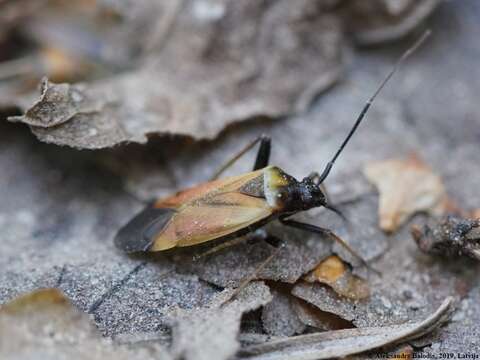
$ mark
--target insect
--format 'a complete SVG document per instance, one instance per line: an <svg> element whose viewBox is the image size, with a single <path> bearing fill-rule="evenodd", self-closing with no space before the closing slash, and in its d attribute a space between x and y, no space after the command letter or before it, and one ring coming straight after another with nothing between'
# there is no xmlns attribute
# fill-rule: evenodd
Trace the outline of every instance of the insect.
<svg viewBox="0 0 480 360"><path fill-rule="evenodd" d="M423 228L416 226L412 226L411 233L420 250L428 254L442 255L446 257L450 257L466 255L480 261L480 219L473 220L465 219L455 216L448 216L430 225L424 225Z"/></svg>
<svg viewBox="0 0 480 360"><path fill-rule="evenodd" d="M348 134L332 158L321 173L314 172L299 181L278 167L269 165L271 142L270 137L262 136L253 141L221 168L211 181L177 193L173 196L155 201L138 214L119 231L115 238L115 245L126 252L161 251L177 247L190 246L214 240L226 240L239 237L251 232L274 220L279 220L283 225L314 233L331 236L355 256L360 258L348 244L330 230L311 224L300 222L290 217L296 213L318 207L323 207L339 213L328 201L322 187L336 161L364 118L372 102L394 73L400 64L420 45L429 34L428 31L409 49L401 57L365 105ZM237 176L219 179L220 174L258 143L260 143L253 171Z"/></svg>

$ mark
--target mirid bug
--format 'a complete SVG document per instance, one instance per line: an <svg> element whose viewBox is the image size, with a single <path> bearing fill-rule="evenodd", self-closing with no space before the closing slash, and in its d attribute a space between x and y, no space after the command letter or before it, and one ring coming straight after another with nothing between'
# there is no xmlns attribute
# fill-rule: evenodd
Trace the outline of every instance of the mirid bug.
<svg viewBox="0 0 480 360"><path fill-rule="evenodd" d="M262 136L251 143L222 167L211 181L177 193L170 197L158 200L148 206L123 227L114 238L117 247L127 252L161 251L177 247L190 246L214 240L225 240L240 237L259 228L272 220L278 220L284 225L319 234L331 236L353 254L359 257L350 246L330 230L291 219L295 213L317 207L323 207L338 212L335 208L328 203L326 195L321 188L322 184L328 176L335 162L363 120L372 102L400 65L428 36L428 31L409 49L405 52L365 105L348 134L333 157L327 164L322 173L313 172L302 180L298 181L278 167L269 165L271 142L270 137ZM219 175L250 149L258 143L260 144L253 171L241 175L218 180Z"/></svg>

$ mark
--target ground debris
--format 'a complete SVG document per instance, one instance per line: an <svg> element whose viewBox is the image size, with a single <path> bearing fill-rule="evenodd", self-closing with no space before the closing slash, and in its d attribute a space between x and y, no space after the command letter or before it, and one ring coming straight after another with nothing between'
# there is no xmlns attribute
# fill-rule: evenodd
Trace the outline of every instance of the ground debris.
<svg viewBox="0 0 480 360"><path fill-rule="evenodd" d="M268 287L263 282L252 282L232 301L225 304L225 300L229 298L229 289L215 297L207 308L189 310L171 309L170 314L173 341L171 351L174 358L183 358L187 360L205 360L226 359L234 355L240 347L238 339L241 318L243 313L254 310L268 303L272 298Z"/></svg>
<svg viewBox="0 0 480 360"><path fill-rule="evenodd" d="M172 341L171 334L165 333L163 314L155 309L179 305L189 311L201 310L220 289L212 284L234 285L238 278L249 273L261 256L253 251L260 248L268 256L270 248L265 244L237 246L222 253L224 263L214 258L215 266L203 271L210 263L188 272L184 263L166 260L163 256L127 256L114 249L112 239L119 227L145 205L127 193L134 187L145 201L154 195L163 196L206 180L224 160L262 132L274 138L272 162L300 179L313 170L321 170L338 147L367 96L405 46L401 44L379 49L364 50L351 62L348 77L322 97L308 113L278 121L261 120L229 127L217 140L206 142L174 137L151 138L148 145L126 145L118 148L88 152L45 144L38 141L22 125L0 122L0 169L6 169L0 176L0 223L3 229L0 235L0 302L4 303L22 293L43 287L60 287L76 306L86 311L98 303L92 321L117 340L144 333L144 340ZM348 151L343 154L327 184L334 205L338 205L354 226L351 230L334 215L322 210L313 210L302 220L333 229L384 275L383 279L367 278L372 298L379 300L370 309L375 316L368 322L357 316L356 326L385 325L378 320L392 316L400 322L423 318L443 297L454 294L462 299L452 322L416 344L428 351L461 351L480 348L478 263L466 258L458 262L441 260L420 254L406 227L388 236L379 229L377 216L378 198L361 174L362 165L383 158L394 158L413 150L419 153L441 174L450 194L463 206L473 208L480 204L474 165L480 161L478 149L478 86L476 57L479 7L476 2L443 2L431 20L435 33L430 42L402 70L395 83L385 89ZM297 282L323 259L336 253L358 273L355 262L323 238L296 231L291 234L278 225L278 234L289 243L291 253L262 275L273 278L277 269L282 275L279 281L287 279ZM302 309L312 310L314 314L296 311L309 332L355 326L332 313L322 311L305 300L298 299ZM241 333L238 338L254 344L268 341L270 335L262 334L259 308L253 333ZM231 175L249 171L253 163L253 153L231 170ZM116 158L120 171L114 171L99 160L104 157ZM127 1L108 0L109 4L123 2L128 18L137 9ZM423 215L417 215L413 221L423 220ZM330 324L321 314L335 320ZM174 262L175 271L166 275ZM129 308L135 316L128 318Z"/></svg>
<svg viewBox="0 0 480 360"><path fill-rule="evenodd" d="M86 94L82 85L56 84L52 83L45 77L40 84L40 99L26 111L24 116L14 117L10 117L10 121L19 121L35 127L45 128L58 126L68 121L76 115L85 114L96 112L101 110L102 104Z"/></svg>
<svg viewBox="0 0 480 360"><path fill-rule="evenodd" d="M420 26L433 12L440 2L439 0L376 0L367 2L359 0L351 2L348 12L351 20L348 24L349 29L357 43L364 46L379 44L402 38L410 33Z"/></svg>
<svg viewBox="0 0 480 360"><path fill-rule="evenodd" d="M332 313L321 310L308 302L296 297L293 297L293 305L299 319L309 330L314 329L322 331L337 330L355 327L352 323Z"/></svg>
<svg viewBox="0 0 480 360"><path fill-rule="evenodd" d="M42 141L79 148L95 149L109 147L119 143L132 142L145 143L150 134L176 134L201 139L212 139L230 123L261 116L276 117L305 109L316 94L330 86L339 76L341 35L339 19L322 6L312 6L311 2L303 0L298 2L281 1L267 7L256 1L201 3L192 0L185 3L177 15L160 53L146 53L138 68L105 79L83 84L81 90L75 87L75 96L82 99L92 99L102 106L90 112L80 111L67 92L68 84L51 85L50 93L56 89L62 94L56 99L45 99L44 95L33 107L24 108L25 115L11 120L24 122L32 126L32 131ZM47 106L56 111L48 113L48 122L33 115L38 108Z"/></svg>
<svg viewBox="0 0 480 360"><path fill-rule="evenodd" d="M22 358L36 359L42 357L60 359L130 359L152 359L156 358L169 359L168 353L157 344L146 348L133 350L123 346L115 345L110 339L102 337L89 316L81 312L71 304L64 294L60 290L50 288L38 290L19 297L5 304L0 307L0 357L6 360Z"/></svg>
<svg viewBox="0 0 480 360"><path fill-rule="evenodd" d="M421 227L413 225L411 229L412 235L420 250L428 254L442 255L446 257L452 257L466 255L478 260L480 260L480 219L473 220L465 219L454 216L448 216Z"/></svg>
<svg viewBox="0 0 480 360"><path fill-rule="evenodd" d="M379 214L380 228L386 232L394 232L414 214L418 212L427 212L437 214L441 214L446 210L447 202L446 191L441 179L416 155L412 155L405 159L394 159L371 163L365 167L364 172L367 178L377 187L380 194L379 207Z"/></svg>
<svg viewBox="0 0 480 360"><path fill-rule="evenodd" d="M304 335L278 340L248 347L241 351L240 358L257 359L287 359L292 360L299 359L303 360L314 359L328 359L355 354L404 341L422 336L434 330L446 321L451 312L453 304L453 298L447 298L433 314L421 321L391 326L341 330Z"/></svg>
<svg viewBox="0 0 480 360"><path fill-rule="evenodd" d="M357 300L367 298L370 294L368 283L364 280L357 276L352 274L345 263L337 256L334 255L329 257L321 262L314 270L303 278L308 282L318 282L328 285L334 289L338 294L350 299Z"/></svg>
<svg viewBox="0 0 480 360"><path fill-rule="evenodd" d="M265 227L267 233L278 237L285 245L273 259L258 275L257 279L280 281L288 283L294 283L304 274L311 270L319 262L332 253L331 239L316 235L307 235L294 229L287 229L276 222ZM196 273L199 277L209 282L222 287L236 286L245 278L251 275L266 258L273 253L276 249L261 239L256 238L255 233L250 241L213 254L194 262L184 262L181 266L189 271Z"/></svg>
<svg viewBox="0 0 480 360"><path fill-rule="evenodd" d="M265 332L270 335L277 336L291 336L297 334L301 334L305 329L305 325L301 320L295 308L295 298L286 291L272 289L273 300L265 306L262 311L262 322Z"/></svg>

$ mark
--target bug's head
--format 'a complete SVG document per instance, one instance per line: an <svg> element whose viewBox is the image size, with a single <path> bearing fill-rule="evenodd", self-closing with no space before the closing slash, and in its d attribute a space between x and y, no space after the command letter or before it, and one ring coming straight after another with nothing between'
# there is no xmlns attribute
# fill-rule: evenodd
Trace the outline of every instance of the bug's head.
<svg viewBox="0 0 480 360"><path fill-rule="evenodd" d="M298 183L298 190L302 199L304 205L302 210L305 210L316 207L324 207L334 212L338 215L343 219L346 220L345 216L340 210L333 206L329 204L327 196L322 189L322 186L320 182L320 175L316 172L312 172L309 176L305 177L302 181Z"/></svg>
<svg viewBox="0 0 480 360"><path fill-rule="evenodd" d="M315 207L326 206L326 197L313 177L305 177L301 182L286 174L282 174L282 178L287 180L286 183L276 187L275 202L277 206L286 212L293 212L307 210Z"/></svg>
<svg viewBox="0 0 480 360"><path fill-rule="evenodd" d="M316 207L327 206L327 199L324 193L321 189L315 178L310 175L306 177L300 182L298 184L297 192L302 204L302 209L305 210Z"/></svg>
<svg viewBox="0 0 480 360"><path fill-rule="evenodd" d="M278 188L277 199L277 204L281 204L280 206L283 210L288 212L292 211L296 212L297 211L307 210L315 207L326 206L326 197L320 187L312 176L308 176L301 181L297 181L291 177L287 185Z"/></svg>

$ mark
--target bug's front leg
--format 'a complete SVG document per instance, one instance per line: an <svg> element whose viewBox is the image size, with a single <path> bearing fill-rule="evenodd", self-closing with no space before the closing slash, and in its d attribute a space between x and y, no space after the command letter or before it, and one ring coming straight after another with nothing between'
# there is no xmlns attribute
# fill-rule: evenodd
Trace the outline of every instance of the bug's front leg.
<svg viewBox="0 0 480 360"><path fill-rule="evenodd" d="M341 245L349 252L355 257L365 266L377 274L381 275L379 271L373 268L344 240L338 236L332 231L330 229L324 228L314 225L301 222L286 218L289 216L282 216L278 218L282 224L291 227L318 234L328 236L332 238Z"/></svg>

